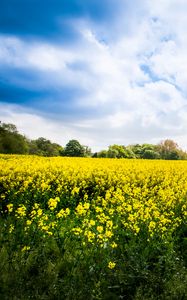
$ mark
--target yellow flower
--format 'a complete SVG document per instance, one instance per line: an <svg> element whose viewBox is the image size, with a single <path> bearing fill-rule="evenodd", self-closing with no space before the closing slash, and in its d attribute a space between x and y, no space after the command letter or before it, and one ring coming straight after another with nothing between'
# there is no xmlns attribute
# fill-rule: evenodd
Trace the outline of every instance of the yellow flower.
<svg viewBox="0 0 187 300"><path fill-rule="evenodd" d="M52 235L54 234L50 231L46 231L48 235Z"/></svg>
<svg viewBox="0 0 187 300"><path fill-rule="evenodd" d="M80 202L76 208L76 213L79 215L85 215L89 209L90 205L89 203L85 203L83 204Z"/></svg>
<svg viewBox="0 0 187 300"><path fill-rule="evenodd" d="M65 215L65 211L66 210L62 209L57 213L56 217L59 218L66 216Z"/></svg>
<svg viewBox="0 0 187 300"><path fill-rule="evenodd" d="M16 211L16 216L19 218L24 217L26 214L26 207L23 205L22 205L18 207Z"/></svg>
<svg viewBox="0 0 187 300"><path fill-rule="evenodd" d="M89 224L90 226L94 226L95 225L95 221L94 220L90 220Z"/></svg>
<svg viewBox="0 0 187 300"><path fill-rule="evenodd" d="M26 251L30 250L30 246L24 246L21 251L23 252Z"/></svg>
<svg viewBox="0 0 187 300"><path fill-rule="evenodd" d="M105 235L107 238L111 238L113 236L113 232L109 230L106 230Z"/></svg>
<svg viewBox="0 0 187 300"><path fill-rule="evenodd" d="M75 235L80 235L82 233L82 229L79 227L75 227L77 228L73 228L72 230Z"/></svg>
<svg viewBox="0 0 187 300"><path fill-rule="evenodd" d="M26 223L27 227L28 226L32 224L32 221L31 220L27 220Z"/></svg>
<svg viewBox="0 0 187 300"><path fill-rule="evenodd" d="M51 198L48 200L48 207L49 205L50 210L54 210L57 206L57 205L60 200L60 198L58 197L54 198L55 199Z"/></svg>
<svg viewBox="0 0 187 300"><path fill-rule="evenodd" d="M74 196L74 195L79 193L79 189L80 188L76 187L71 191L72 196Z"/></svg>
<svg viewBox="0 0 187 300"><path fill-rule="evenodd" d="M38 209L37 213L38 215L38 217L42 215L43 212L42 209Z"/></svg>
<svg viewBox="0 0 187 300"><path fill-rule="evenodd" d="M68 208L64 209L66 210L62 209L58 212L56 216L57 218L66 217L70 214L70 209Z"/></svg>
<svg viewBox="0 0 187 300"><path fill-rule="evenodd" d="M9 229L9 233L12 233L14 229L14 225L11 224Z"/></svg>
<svg viewBox="0 0 187 300"><path fill-rule="evenodd" d="M39 204L37 203L35 203L34 206L35 209L38 209L39 208Z"/></svg>
<svg viewBox="0 0 187 300"><path fill-rule="evenodd" d="M93 242L93 241L95 237L95 233L89 230L86 230L84 234L87 238L88 240L88 242Z"/></svg>
<svg viewBox="0 0 187 300"><path fill-rule="evenodd" d="M97 226L97 231L100 233L104 232L103 231L103 226Z"/></svg>
<svg viewBox="0 0 187 300"><path fill-rule="evenodd" d="M112 242L111 245L112 248L116 248L117 246L118 245L114 242Z"/></svg>
<svg viewBox="0 0 187 300"><path fill-rule="evenodd" d="M68 208L66 208L65 212L66 216L70 215L70 209Z"/></svg>
<svg viewBox="0 0 187 300"><path fill-rule="evenodd" d="M13 204L8 204L7 206L9 213L13 211Z"/></svg>
<svg viewBox="0 0 187 300"><path fill-rule="evenodd" d="M116 263L115 262L111 262L111 260L108 264L108 268L110 269L114 269L116 265Z"/></svg>

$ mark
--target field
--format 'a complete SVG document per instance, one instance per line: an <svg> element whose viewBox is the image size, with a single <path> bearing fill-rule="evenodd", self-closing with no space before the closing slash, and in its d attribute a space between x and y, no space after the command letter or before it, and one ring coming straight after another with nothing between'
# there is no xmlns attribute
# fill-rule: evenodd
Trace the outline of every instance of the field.
<svg viewBox="0 0 187 300"><path fill-rule="evenodd" d="M48 158L32 156L0 155L0 299L136 299L187 299L187 161L164 161L113 159L71 158Z"/></svg>

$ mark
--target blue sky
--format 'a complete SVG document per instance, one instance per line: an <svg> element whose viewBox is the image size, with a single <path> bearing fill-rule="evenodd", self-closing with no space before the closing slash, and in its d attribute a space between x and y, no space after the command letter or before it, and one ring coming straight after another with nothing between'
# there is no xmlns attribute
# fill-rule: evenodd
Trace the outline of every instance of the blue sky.
<svg viewBox="0 0 187 300"><path fill-rule="evenodd" d="M183 0L159 0L155 1L145 0L140 1L116 0L67 0L1 0L0 19L0 120L16 124L19 130L30 138L36 138L42 136L64 145L71 139L78 139L83 145L88 145L94 150L99 150L115 143L124 145L144 142L157 143L166 138L174 139L182 148L187 149L187 39L186 31L187 25L186 13L187 9L187 2Z"/></svg>

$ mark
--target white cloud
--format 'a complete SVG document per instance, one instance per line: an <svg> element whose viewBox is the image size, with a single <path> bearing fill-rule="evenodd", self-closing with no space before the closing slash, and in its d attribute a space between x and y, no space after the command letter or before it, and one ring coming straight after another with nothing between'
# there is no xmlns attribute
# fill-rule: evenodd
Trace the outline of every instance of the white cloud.
<svg viewBox="0 0 187 300"><path fill-rule="evenodd" d="M187 24L186 13L187 5L186 1L164 0L153 1L144 0L142 5L143 9L139 15L133 14L133 20L129 20L129 35L127 28L122 28L126 21L119 19L118 26L114 25L117 32L115 42L109 40L103 42L99 26L93 28L93 23L79 21L75 24L81 35L81 41L74 46L70 45L65 48L61 45L54 45L40 42L27 44L24 40L13 37L0 36L0 64L16 66L18 68L30 68L40 74L41 81L52 87L63 88L63 86L76 87L83 90L84 94L76 99L76 104L79 109L84 108L86 113L85 119L73 120L70 113L68 125L62 121L49 121L48 125L46 120L39 116L29 115L22 113L21 117L16 110L6 115L6 121L11 120L26 133L32 137L34 133L31 125L34 121L41 129L40 135L48 137L59 142L61 141L57 128L61 125L66 133L62 141L62 145L74 135L77 139L82 139L83 143L102 148L114 142L125 144L136 142L158 142L162 139L169 137L174 139L187 149L187 142L182 140L187 138L187 75L186 71L187 59L187 37L185 31ZM103 113L93 116L90 111L96 108ZM18 122L20 116L22 125Z"/></svg>
<svg viewBox="0 0 187 300"><path fill-rule="evenodd" d="M35 70L52 71L58 71L65 68L66 63L72 60L70 52L64 50L54 46L46 43L37 42L32 42L28 43L28 42L16 37L6 36L0 36L0 63L5 64L16 67L23 68L34 68Z"/></svg>

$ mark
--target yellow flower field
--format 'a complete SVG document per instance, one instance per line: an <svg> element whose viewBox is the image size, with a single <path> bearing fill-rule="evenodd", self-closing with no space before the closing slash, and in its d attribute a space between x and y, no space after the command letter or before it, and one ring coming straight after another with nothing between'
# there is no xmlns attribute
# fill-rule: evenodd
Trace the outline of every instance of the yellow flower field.
<svg viewBox="0 0 187 300"><path fill-rule="evenodd" d="M186 226L187 218L187 161L131 160L76 158L48 158L33 156L0 155L0 187L1 223L5 224L3 234L14 240L18 251L25 253L32 253L38 242L51 239L55 240L58 246L68 239L73 240L76 245L77 249L81 249L83 257L95 251L102 252L105 256L101 264L109 273L118 272L122 265L122 247L128 247L132 241L140 241L149 247L155 243L171 246L177 239L177 234Z"/></svg>
<svg viewBox="0 0 187 300"><path fill-rule="evenodd" d="M2 205L7 207L8 213L25 220L25 230L35 221L39 228L47 232L49 228L54 232L59 221L73 215L79 226L71 229L76 236L78 234L90 242L96 242L101 246L115 239L119 221L124 229L130 231L136 235L145 225L148 229L150 237L157 233L163 236L171 234L187 215L187 204L186 200L187 190L187 162L169 161L123 160L72 158L49 158L22 156L0 156L0 180L3 187L1 198ZM52 226L48 221L53 219Z"/></svg>

